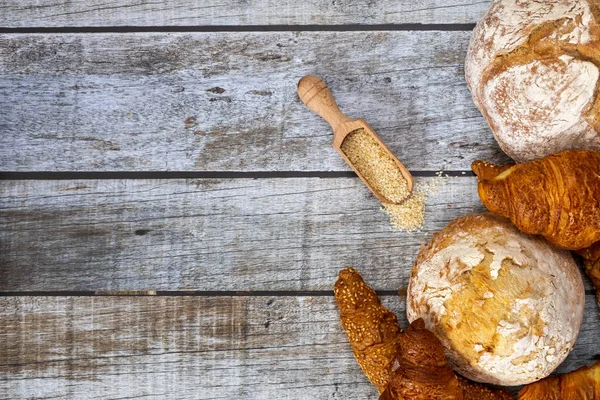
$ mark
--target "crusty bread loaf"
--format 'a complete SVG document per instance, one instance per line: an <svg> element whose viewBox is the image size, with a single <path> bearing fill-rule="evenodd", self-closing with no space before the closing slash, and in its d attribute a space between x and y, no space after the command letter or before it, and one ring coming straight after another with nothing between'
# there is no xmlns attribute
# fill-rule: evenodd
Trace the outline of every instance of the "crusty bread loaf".
<svg viewBox="0 0 600 400"><path fill-rule="evenodd" d="M486 15L479 21L473 33L465 64L466 78L476 104L485 117L502 149L517 162L527 161L569 149L600 149L600 90L599 86L600 50L600 0L494 0Z"/></svg>
<svg viewBox="0 0 600 400"><path fill-rule="evenodd" d="M569 252L556 249L543 239L521 233L505 218L489 213L461 217L436 234L430 243L420 251L412 271L408 289L407 316L410 322L422 317L428 329L434 332L444 345L448 359L455 371L472 380L502 385L517 385L529 383L549 375L566 357L575 343L583 318L585 294L581 275Z"/></svg>

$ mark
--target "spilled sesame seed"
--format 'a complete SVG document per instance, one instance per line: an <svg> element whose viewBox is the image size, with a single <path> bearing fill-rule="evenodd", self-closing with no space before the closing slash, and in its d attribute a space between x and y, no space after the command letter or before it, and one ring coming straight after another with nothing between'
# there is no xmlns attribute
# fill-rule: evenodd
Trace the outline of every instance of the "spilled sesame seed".
<svg viewBox="0 0 600 400"><path fill-rule="evenodd" d="M434 179L426 183L417 183L411 194L408 184L394 160L380 145L378 141L361 128L347 135L340 148L354 166L375 191L390 202L397 204L382 203L382 209L389 215L391 230L410 232L422 229L425 221L425 206L428 196L437 193L446 182L447 174L442 170L438 171Z"/></svg>
<svg viewBox="0 0 600 400"><path fill-rule="evenodd" d="M411 232L419 230L423 228L425 217L425 206L428 196L435 194L446 184L445 178L449 176L442 171L436 173L436 178L426 183L417 183L414 190L403 203L398 205L392 204L382 204L382 208L388 215L390 219L390 223L392 230L397 231Z"/></svg>

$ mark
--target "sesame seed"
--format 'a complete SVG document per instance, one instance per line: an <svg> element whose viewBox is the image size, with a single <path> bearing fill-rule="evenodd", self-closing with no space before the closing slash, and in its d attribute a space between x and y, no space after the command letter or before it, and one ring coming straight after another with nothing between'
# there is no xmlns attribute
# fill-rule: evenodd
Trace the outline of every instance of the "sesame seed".
<svg viewBox="0 0 600 400"><path fill-rule="evenodd" d="M428 196L436 193L445 183L444 179L449 177L443 170L436 172L436 177L430 183L417 185L414 191L410 193L407 182L391 156L381 146L378 141L361 128L347 135L341 146L342 151L362 176L376 192L393 204L383 204L382 209L389 215L391 230L411 232L422 229L425 217L425 205Z"/></svg>
<svg viewBox="0 0 600 400"><path fill-rule="evenodd" d="M417 184L415 189L411 195L400 205L390 204L383 204L383 209L389 216L392 230L410 232L422 229L424 223L425 213L425 205L428 196L436 193L446 184L445 177L441 171L434 179L427 183Z"/></svg>
<svg viewBox="0 0 600 400"><path fill-rule="evenodd" d="M407 182L403 176L400 169L394 160L375 138L364 131L364 129L358 129L347 135L341 146L342 151L367 182L371 185L376 192L392 203L399 203L406 199L410 193Z"/></svg>

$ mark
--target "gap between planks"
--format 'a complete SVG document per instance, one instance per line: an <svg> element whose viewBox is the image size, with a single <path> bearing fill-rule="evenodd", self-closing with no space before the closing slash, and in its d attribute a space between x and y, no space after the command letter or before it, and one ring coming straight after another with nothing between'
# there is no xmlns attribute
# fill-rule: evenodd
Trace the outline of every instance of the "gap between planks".
<svg viewBox="0 0 600 400"><path fill-rule="evenodd" d="M0 0L0 26L16 28L53 27L148 27L225 26L333 26L420 24L471 24L478 20L489 6L488 1L474 0L424 0L417 2L410 0L376 0L365 3L348 0L323 1L309 0L301 2L270 0L247 1L233 0L214 1L200 0L165 0L158 2L141 2L137 0L75 0L66 2L54 0L24 0L20 1Z"/></svg>
<svg viewBox="0 0 600 400"><path fill-rule="evenodd" d="M254 179L277 178L357 178L356 174L352 171L121 171L88 171L33 171L29 172L7 171L0 171L0 180L65 180L88 179L92 180L107 179ZM462 170L454 171L439 170L441 171L410 171L414 177L434 177L439 176L440 172L449 177L472 177L476 175L471 171Z"/></svg>
<svg viewBox="0 0 600 400"><path fill-rule="evenodd" d="M222 26L136 26L92 27L26 27L20 28L0 27L0 34L38 34L99 33L150 33L193 32L205 33L220 32L344 32L367 31L472 31L476 23L456 24L431 24L407 23L405 24L362 24L340 25L261 25L239 26L226 25Z"/></svg>
<svg viewBox="0 0 600 400"><path fill-rule="evenodd" d="M173 297L302 297L306 296L315 297L330 297L334 295L333 290L303 291L204 291L187 290L175 291L153 290L99 290L97 291L6 291L0 292L0 297L62 297L72 296L79 297L101 297L105 296L122 297L132 296ZM381 290L376 292L381 296L398 295L399 291L389 290Z"/></svg>
<svg viewBox="0 0 600 400"><path fill-rule="evenodd" d="M183 290L179 291L149 290L102 290L100 291L9 291L0 292L0 297L126 297L130 296L137 297L334 297L334 290L302 291L195 291ZM376 290L377 296L398 296L403 299L406 295L407 288L401 288L398 290ZM587 289L584 294L594 296L597 292L593 289Z"/></svg>

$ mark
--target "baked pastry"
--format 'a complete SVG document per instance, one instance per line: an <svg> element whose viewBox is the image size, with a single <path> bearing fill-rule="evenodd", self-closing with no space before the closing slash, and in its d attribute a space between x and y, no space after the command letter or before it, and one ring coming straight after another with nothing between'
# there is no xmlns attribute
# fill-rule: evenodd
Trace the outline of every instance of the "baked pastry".
<svg viewBox="0 0 600 400"><path fill-rule="evenodd" d="M406 399L419 400L503 400L512 398L509 393L502 390L493 390L457 377L449 366L444 355L444 348L434 334L425 329L423 320L414 321L403 335L394 314L382 306L376 294L363 280L359 273L350 267L341 271L334 292L340 311L342 324L351 342L357 361L372 383L382 392L380 400L402 400Z"/></svg>
<svg viewBox="0 0 600 400"><path fill-rule="evenodd" d="M339 277L334 287L334 294L340 313L341 323L350 341L356 360L373 385L377 387L380 393L384 391L388 384L390 376L391 366L397 353L398 338L401 332L396 316L393 312L382 306L377 294L365 283L359 273L354 268L347 268L339 272Z"/></svg>
<svg viewBox="0 0 600 400"><path fill-rule="evenodd" d="M600 242L597 242L589 248L576 252L584 257L584 264L585 270L587 274L590 278L593 284L596 289L596 294L598 298L598 302L600 306Z"/></svg>
<svg viewBox="0 0 600 400"><path fill-rule="evenodd" d="M434 236L431 242L421 250L412 269L407 298L407 316L410 322L423 317L426 325L443 343L450 364L456 372L475 381L503 385L522 385L538 380L550 374L566 357L575 343L583 318L585 293L581 275L570 253L557 249L541 238L520 233L508 219L489 213L459 217Z"/></svg>
<svg viewBox="0 0 600 400"><path fill-rule="evenodd" d="M442 345L435 335L426 329L422 319L418 319L412 323L404 334L400 335L399 353L393 365L393 373L388 387L379 400L399 400L403 399L420 400L463 400L463 393L458 380L452 369L447 362Z"/></svg>
<svg viewBox="0 0 600 400"><path fill-rule="evenodd" d="M466 80L475 103L486 119L500 146L511 157L520 163L569 149L600 149L600 89L599 83L600 49L600 6L597 0L542 0L538 1L494 0L487 13L478 23L473 33L465 63Z"/></svg>
<svg viewBox="0 0 600 400"><path fill-rule="evenodd" d="M472 168L479 178L478 192L482 202L490 211L508 218L523 232L543 236L554 245L571 250L577 250L589 247L600 239L600 152L588 150L570 150L526 163L500 167L481 161L474 161Z"/></svg>
<svg viewBox="0 0 600 400"><path fill-rule="evenodd" d="M600 400L600 360L591 366L585 366L569 373L550 377L526 386L519 391L518 400Z"/></svg>
<svg viewBox="0 0 600 400"><path fill-rule="evenodd" d="M463 400L514 400L514 397L508 392L502 389L495 389L489 388L484 385L472 382L465 379L459 376L458 378L460 386L463 392Z"/></svg>
<svg viewBox="0 0 600 400"><path fill-rule="evenodd" d="M406 332L400 336L400 343L398 356L393 365L393 370L388 388L381 396L379 400L402 400L406 399L417 400L509 400L514 398L506 391L499 389L491 389L481 384L475 383L455 375L447 362L442 344L433 333L426 329L423 319L419 319L412 322Z"/></svg>

